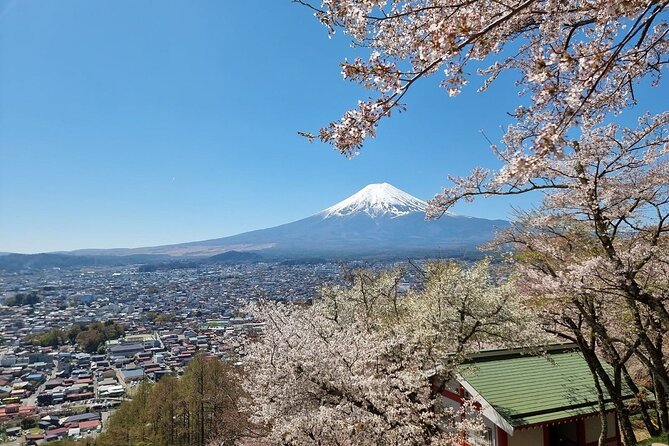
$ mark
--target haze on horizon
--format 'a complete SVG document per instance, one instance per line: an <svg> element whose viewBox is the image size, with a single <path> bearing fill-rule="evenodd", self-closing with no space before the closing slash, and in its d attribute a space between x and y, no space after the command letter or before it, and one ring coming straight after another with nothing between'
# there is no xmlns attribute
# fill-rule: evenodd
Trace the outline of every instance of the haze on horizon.
<svg viewBox="0 0 669 446"><path fill-rule="evenodd" d="M79 249L150 246L215 238L282 224L311 215L341 200L370 183L388 182L421 199L429 199L447 183L447 175L463 175L476 165L498 167L484 135L496 142L510 119L505 114L523 101L500 81L486 94L476 94L476 82L455 99L436 89L437 78L422 84L407 97L408 111L381 126L378 139L371 141L360 156L350 161L322 144L309 144L297 131L314 131L336 117L366 93L340 78L339 62L354 55L345 36L338 34L332 40L307 9L286 1L264 0L258 3L262 13L253 13L241 3L206 1L188 5L175 1L161 2L160 9L146 2L88 2L81 0L43 3L0 0L0 251L28 253ZM493 219L511 217L511 205L530 206L532 196L512 200L484 200L455 208L456 213ZM662 92L640 89L640 101L647 100L650 108L662 107Z"/></svg>

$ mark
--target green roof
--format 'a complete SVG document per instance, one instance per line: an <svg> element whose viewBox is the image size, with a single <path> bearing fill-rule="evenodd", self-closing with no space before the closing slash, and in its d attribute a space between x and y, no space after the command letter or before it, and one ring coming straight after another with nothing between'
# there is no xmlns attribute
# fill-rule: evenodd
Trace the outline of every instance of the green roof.
<svg viewBox="0 0 669 446"><path fill-rule="evenodd" d="M480 357L462 366L460 373L466 382L482 397L511 425L515 427L558 420L570 417L598 412L597 394L592 376L585 360L580 353L572 350L554 351L544 356L533 356L514 354ZM624 386L624 394L627 399L634 396L628 387ZM613 372L610 366L604 365L608 372ZM604 389L605 399L609 400L608 393Z"/></svg>

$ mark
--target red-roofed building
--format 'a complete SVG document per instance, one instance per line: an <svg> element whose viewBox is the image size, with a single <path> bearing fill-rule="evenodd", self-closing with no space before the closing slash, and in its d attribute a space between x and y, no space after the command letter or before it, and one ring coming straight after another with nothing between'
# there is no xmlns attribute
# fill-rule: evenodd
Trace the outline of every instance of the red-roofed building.
<svg viewBox="0 0 669 446"><path fill-rule="evenodd" d="M68 428L56 428L58 429L52 429L46 431L45 438L48 441L57 439L62 438L68 433Z"/></svg>
<svg viewBox="0 0 669 446"><path fill-rule="evenodd" d="M36 406L22 406L18 404L9 404L3 407L0 407L0 423L14 418L22 418L33 415L38 412Z"/></svg>
<svg viewBox="0 0 669 446"><path fill-rule="evenodd" d="M94 397L96 395L92 392L81 392L83 393L70 394L66 395L65 399L69 401L79 401L89 399Z"/></svg>
<svg viewBox="0 0 669 446"><path fill-rule="evenodd" d="M95 430L96 429L101 425L101 421L99 420L91 420L89 421L83 421L79 423L79 428L80 428L82 432Z"/></svg>

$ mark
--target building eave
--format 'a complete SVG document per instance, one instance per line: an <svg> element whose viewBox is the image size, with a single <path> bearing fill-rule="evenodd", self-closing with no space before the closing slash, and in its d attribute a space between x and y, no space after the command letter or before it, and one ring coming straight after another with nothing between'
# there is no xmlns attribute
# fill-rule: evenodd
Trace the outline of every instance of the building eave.
<svg viewBox="0 0 669 446"><path fill-rule="evenodd" d="M455 377L459 384L472 396L472 400L480 405L482 413L489 420L508 434L512 436L514 432L514 427L498 412L494 408L483 396L478 393L474 387L472 387L459 373L455 375Z"/></svg>

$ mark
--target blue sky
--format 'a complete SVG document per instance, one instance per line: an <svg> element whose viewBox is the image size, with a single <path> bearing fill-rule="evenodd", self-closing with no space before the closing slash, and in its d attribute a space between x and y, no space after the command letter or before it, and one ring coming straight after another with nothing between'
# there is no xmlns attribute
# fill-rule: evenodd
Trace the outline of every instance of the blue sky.
<svg viewBox="0 0 669 446"><path fill-rule="evenodd" d="M314 131L354 105L366 92L341 78L339 62L355 56L347 38L339 33L332 40L307 9L285 0L229 1L180 1L0 0L0 251L31 252L93 248L146 246L214 238L279 224L306 217L354 193L368 183L386 181L422 199L430 198L447 182L446 175L464 175L476 165L498 166L480 130L496 141L509 121L506 113L520 103L512 84L502 79L489 93L477 94L472 87L455 99L437 88L438 78L420 85L407 96L409 110L382 124L378 137L367 144L359 157L349 161L324 144L311 144L297 135L297 130ZM513 200L490 199L456 207L457 213L492 218L510 217L510 205L528 206L528 198Z"/></svg>

